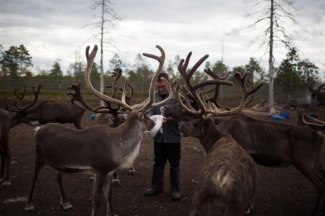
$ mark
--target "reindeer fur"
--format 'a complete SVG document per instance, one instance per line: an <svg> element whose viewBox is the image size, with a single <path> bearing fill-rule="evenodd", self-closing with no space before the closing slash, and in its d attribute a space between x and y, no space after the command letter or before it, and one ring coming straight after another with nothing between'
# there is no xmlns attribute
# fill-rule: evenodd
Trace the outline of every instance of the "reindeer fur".
<svg viewBox="0 0 325 216"><path fill-rule="evenodd" d="M199 208L205 203L208 203L207 215L211 214L210 209L212 204L220 208L224 216L237 216L244 215L246 210L249 206L255 192L258 178L257 167L254 161L248 153L236 143L236 141L229 135L221 133L215 124L213 120L209 118L203 121L197 120L186 122L182 122L181 129L183 136L191 136L199 139L200 143L205 150L206 154L201 166L198 177L198 182L194 193L190 212L190 216L194 216Z"/></svg>

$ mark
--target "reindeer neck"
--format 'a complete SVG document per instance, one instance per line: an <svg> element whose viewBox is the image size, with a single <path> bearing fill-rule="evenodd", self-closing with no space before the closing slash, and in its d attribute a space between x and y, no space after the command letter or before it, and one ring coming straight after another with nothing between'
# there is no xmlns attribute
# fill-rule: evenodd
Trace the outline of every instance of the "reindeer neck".
<svg viewBox="0 0 325 216"><path fill-rule="evenodd" d="M143 121L139 119L137 115L131 114L129 114L129 115L125 122L119 126L118 125L118 130L120 131L124 131L123 134L123 139L128 139L141 140L143 136Z"/></svg>
<svg viewBox="0 0 325 216"><path fill-rule="evenodd" d="M207 154L210 150L216 143L220 138L224 137L224 134L218 129L216 125L213 124L202 128L201 136L199 139L200 143L204 149Z"/></svg>

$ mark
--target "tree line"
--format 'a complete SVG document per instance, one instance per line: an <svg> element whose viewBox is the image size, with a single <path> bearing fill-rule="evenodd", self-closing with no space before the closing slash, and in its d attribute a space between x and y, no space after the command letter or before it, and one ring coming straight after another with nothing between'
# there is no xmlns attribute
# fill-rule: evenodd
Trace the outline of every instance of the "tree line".
<svg viewBox="0 0 325 216"><path fill-rule="evenodd" d="M67 78L72 79L76 82L84 80L84 73L86 66L86 62L76 62L70 65L69 69L64 74L61 68L59 61L54 61L49 71L41 70L36 75L30 71L33 66L32 57L29 53L28 49L23 45L15 46L11 46L5 51L0 44L1 49L0 62L1 67L0 72L0 77L44 77L56 79L60 79ZM299 54L295 48L291 48L288 52L285 59L280 63L279 67L275 68L275 89L281 90L291 95L297 89L306 88L312 80L320 81L318 74L318 67L307 59L300 59ZM132 65L132 69L128 69L116 53L109 61L109 68L104 75L105 85L111 84L111 72L116 68L122 68L123 72L122 79L118 80L122 83L126 77L138 92L146 92L149 86L151 75L155 72L150 67L141 54L137 54L134 65ZM245 73L243 72L250 72L249 75L254 84L268 79L268 75L266 71L255 58L251 57L246 65L236 66L232 68L226 65L220 60L213 63L208 61L205 64L205 68L209 68L220 77L225 76L229 71ZM178 79L179 82L182 82L176 68L181 59L178 54L174 59L169 61L164 67L164 71L169 74L172 79ZM99 83L100 77L99 66L94 62L92 70L92 80ZM194 80L198 82L209 79L208 75L202 71L198 71L194 76Z"/></svg>

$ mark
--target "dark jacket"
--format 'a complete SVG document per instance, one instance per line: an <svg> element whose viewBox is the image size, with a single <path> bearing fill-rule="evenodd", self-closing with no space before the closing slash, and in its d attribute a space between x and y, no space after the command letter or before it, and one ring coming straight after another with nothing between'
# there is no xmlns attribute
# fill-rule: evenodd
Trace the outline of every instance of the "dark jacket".
<svg viewBox="0 0 325 216"><path fill-rule="evenodd" d="M168 120L166 124L162 126L162 134L159 130L154 139L155 142L164 143L179 143L181 139L181 133L179 128L181 123L171 118L167 118ZM147 110L147 114L148 116L157 115L161 115L160 109L161 105L157 107L151 107ZM157 90L155 93L155 102L159 102L163 100L163 99ZM173 99L169 101L164 104L171 104L178 103ZM168 97L168 96L169 95L165 96Z"/></svg>

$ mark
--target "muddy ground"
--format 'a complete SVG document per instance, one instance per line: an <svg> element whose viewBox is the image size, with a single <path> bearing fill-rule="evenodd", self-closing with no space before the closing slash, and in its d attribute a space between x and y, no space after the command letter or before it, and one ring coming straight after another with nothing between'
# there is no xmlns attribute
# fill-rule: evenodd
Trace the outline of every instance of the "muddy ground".
<svg viewBox="0 0 325 216"><path fill-rule="evenodd" d="M90 175L64 175L63 180L66 193L70 202L73 206L73 210L63 210L60 206L59 201L60 197L54 170L47 166L41 171L34 193L34 201L35 211L29 213L23 209L29 190L33 173L35 152L34 145L35 132L32 126L21 124L10 131L10 146L12 155L11 172L11 186L0 189L0 216L7 216L59 216L76 216L91 215L92 189L93 182ZM126 169L119 172L120 184L113 184L113 199L112 203L114 211L121 216L141 216L154 215L179 216L188 215L195 184L199 167L204 155L197 139L191 138L182 138L181 180L181 200L177 202L171 200L169 196L169 170L167 165L165 176L165 193L152 197L147 197L142 194L150 186L153 160L153 143L151 138L145 137L141 145L140 153L134 164L136 171L135 175L130 175ZM253 200L255 211L250 215L269 216L306 216L311 215L316 195L316 191L313 185L298 171L292 166L285 168L268 168L259 166L259 177L258 190ZM95 123L90 117L92 113L86 111L82 123L83 127L91 127ZM290 110L290 118L281 122L297 124L297 111ZM320 119L325 119L325 113L322 107L315 110L306 110L307 113L318 113ZM249 111L248 113L262 119L271 119L267 114ZM104 196L102 196L101 204L98 215L106 215L106 206L104 202ZM198 215L204 215L206 209L202 209ZM321 152L322 164L324 165L324 154ZM67 123L66 127L74 127Z"/></svg>

